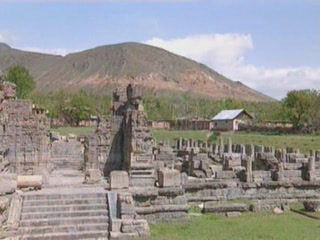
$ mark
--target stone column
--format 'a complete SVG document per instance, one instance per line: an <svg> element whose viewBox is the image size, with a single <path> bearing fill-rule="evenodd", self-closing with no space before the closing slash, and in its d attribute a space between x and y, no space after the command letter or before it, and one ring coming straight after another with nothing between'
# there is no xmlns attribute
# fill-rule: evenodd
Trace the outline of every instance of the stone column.
<svg viewBox="0 0 320 240"><path fill-rule="evenodd" d="M284 179L284 164L283 162L279 162L278 167L278 171L277 175L278 173L277 180L279 181L283 181Z"/></svg>
<svg viewBox="0 0 320 240"><path fill-rule="evenodd" d="M220 150L219 148L220 152L219 150L220 156L222 158L224 154L224 142L223 137L220 137Z"/></svg>
<svg viewBox="0 0 320 240"><path fill-rule="evenodd" d="M191 176L193 175L194 166L193 155L194 157L194 152L193 148L192 148L189 155L188 168L188 175Z"/></svg>
<svg viewBox="0 0 320 240"><path fill-rule="evenodd" d="M229 136L228 141L228 154L232 154L232 140Z"/></svg>
<svg viewBox="0 0 320 240"><path fill-rule="evenodd" d="M251 157L247 157L246 166L246 182L251 182L253 181L252 166L252 159Z"/></svg>
<svg viewBox="0 0 320 240"><path fill-rule="evenodd" d="M308 160L308 180L310 181L314 181L316 176L315 173L315 153L312 149L310 152L310 156Z"/></svg>

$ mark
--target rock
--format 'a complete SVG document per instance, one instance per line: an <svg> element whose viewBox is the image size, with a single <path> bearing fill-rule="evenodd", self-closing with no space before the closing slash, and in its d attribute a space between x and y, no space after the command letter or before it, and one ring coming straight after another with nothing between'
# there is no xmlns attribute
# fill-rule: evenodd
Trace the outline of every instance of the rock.
<svg viewBox="0 0 320 240"><path fill-rule="evenodd" d="M15 176L10 174L2 174L4 175L0 175L0 196L3 195L13 193L16 191L17 185L17 181L15 180Z"/></svg>
<svg viewBox="0 0 320 240"><path fill-rule="evenodd" d="M284 211L290 211L290 206L287 204L281 204L281 209Z"/></svg>
<svg viewBox="0 0 320 240"><path fill-rule="evenodd" d="M203 210L204 213L211 212L215 213L232 212L242 212L247 211L249 210L247 205L245 204L236 203L232 204L218 204L215 202L205 202Z"/></svg>
<svg viewBox="0 0 320 240"><path fill-rule="evenodd" d="M232 212L226 212L226 216L229 217L238 217L242 215L242 214L243 213L234 211Z"/></svg>
<svg viewBox="0 0 320 240"><path fill-rule="evenodd" d="M280 208L276 207L273 209L273 213L278 215L283 213L283 212Z"/></svg>
<svg viewBox="0 0 320 240"><path fill-rule="evenodd" d="M3 215L0 214L0 226L2 226L2 224L3 224L5 220Z"/></svg>
<svg viewBox="0 0 320 240"><path fill-rule="evenodd" d="M320 211L320 200L307 200L303 202L304 207L306 211L309 211L316 212Z"/></svg>
<svg viewBox="0 0 320 240"><path fill-rule="evenodd" d="M3 198L5 199L0 199L0 213L3 212L8 208L10 200L7 198Z"/></svg>

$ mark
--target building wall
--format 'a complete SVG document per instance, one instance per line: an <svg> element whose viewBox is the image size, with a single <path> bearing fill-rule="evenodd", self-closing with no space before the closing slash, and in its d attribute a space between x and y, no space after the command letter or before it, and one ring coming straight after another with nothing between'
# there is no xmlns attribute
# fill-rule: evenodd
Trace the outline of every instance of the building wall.
<svg viewBox="0 0 320 240"><path fill-rule="evenodd" d="M216 120L212 122L212 130L229 131L233 130L233 126L234 126L233 120Z"/></svg>

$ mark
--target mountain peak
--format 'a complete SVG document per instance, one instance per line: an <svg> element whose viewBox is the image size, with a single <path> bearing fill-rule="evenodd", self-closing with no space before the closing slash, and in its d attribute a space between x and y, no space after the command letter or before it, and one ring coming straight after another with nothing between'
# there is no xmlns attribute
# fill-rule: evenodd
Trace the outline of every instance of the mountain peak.
<svg viewBox="0 0 320 240"><path fill-rule="evenodd" d="M8 44L0 42L0 49L3 50L8 50L12 48L8 45Z"/></svg>

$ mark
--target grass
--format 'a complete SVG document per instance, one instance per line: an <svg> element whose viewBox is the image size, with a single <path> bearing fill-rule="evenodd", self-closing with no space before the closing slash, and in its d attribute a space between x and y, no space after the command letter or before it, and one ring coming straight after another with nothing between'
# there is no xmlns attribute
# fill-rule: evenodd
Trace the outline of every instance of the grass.
<svg viewBox="0 0 320 240"><path fill-rule="evenodd" d="M220 135L226 138L231 137L233 144L252 144L257 145L272 146L276 148L280 148L291 147L295 149L299 149L303 153L309 153L310 150L320 150L320 136L314 135L270 135L266 134L254 133L236 132L238 133L224 133ZM213 132L205 130L200 131L186 130L182 131L176 130L152 130L152 135L157 143L162 142L168 143L172 146L174 138L179 138L199 140L206 141ZM62 135L67 135L70 133L78 135L89 135L93 133L95 129L94 127L61 127L52 129L53 131L57 131ZM227 138L224 142L227 143Z"/></svg>
<svg viewBox="0 0 320 240"><path fill-rule="evenodd" d="M320 221L308 218L304 216L291 212L286 212L281 215L275 215L269 212L255 213L248 212L237 218L228 218L223 215L208 214L197 217L192 217L190 221L186 223L161 223L151 226L151 240L165 240L169 239L176 240L194 240L192 239L203 240L215 239L224 240L286 240L320 239Z"/></svg>
<svg viewBox="0 0 320 240"><path fill-rule="evenodd" d="M199 140L205 141L209 138L208 137L213 133L207 130L196 131L192 130L181 130L183 131L175 130L152 130L152 135L154 139L155 139L157 143L161 142L165 142L165 143L169 142L171 146L175 138L179 138Z"/></svg>
<svg viewBox="0 0 320 240"><path fill-rule="evenodd" d="M270 146L277 148L291 147L295 149L299 149L303 153L309 153L310 150L320 150L320 136L312 135L267 135L256 133L244 133L240 132L235 134L222 134L226 137L231 137L233 143L238 144L250 144Z"/></svg>
<svg viewBox="0 0 320 240"><path fill-rule="evenodd" d="M67 136L68 134L83 135L90 135L94 133L95 129L95 127L60 127L58 128L53 128L51 129L52 131L60 133L60 135Z"/></svg>
<svg viewBox="0 0 320 240"><path fill-rule="evenodd" d="M280 148L291 147L295 149L299 149L303 153L309 153L310 150L320 150L320 136L312 135L271 135L256 133L252 133L239 132L235 133L222 133L221 136L225 138L231 137L233 144L252 144L257 145L272 146L276 148ZM152 130L152 134L158 143L160 141L168 142L172 145L174 138L178 138L180 137L188 139L191 138L196 140L197 139L204 141L213 133L209 131L184 131L156 130ZM225 143L227 143L227 139L225 139Z"/></svg>

